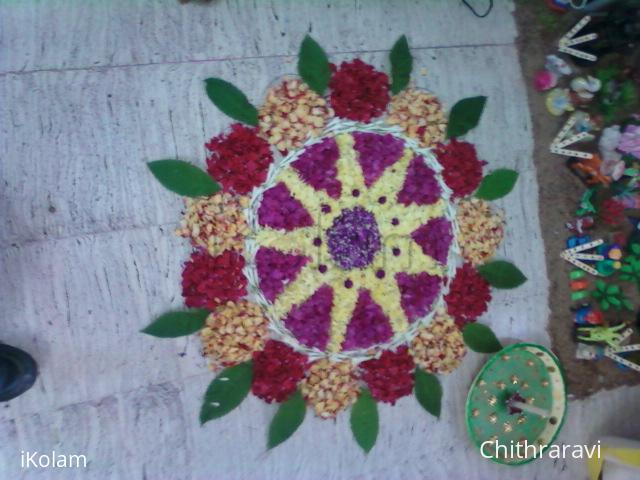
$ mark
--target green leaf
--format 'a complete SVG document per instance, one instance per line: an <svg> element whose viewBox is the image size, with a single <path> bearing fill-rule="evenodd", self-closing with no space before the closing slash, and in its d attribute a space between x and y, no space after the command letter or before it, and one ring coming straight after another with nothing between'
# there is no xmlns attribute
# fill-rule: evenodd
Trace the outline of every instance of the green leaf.
<svg viewBox="0 0 640 480"><path fill-rule="evenodd" d="M298 60L298 73L307 84L316 92L320 95L323 95L329 83L331 75L328 58L325 52L313 38L307 35L301 43Z"/></svg>
<svg viewBox="0 0 640 480"><path fill-rule="evenodd" d="M270 425L268 437L268 449L273 448L287 440L297 429L302 423L305 417L306 409L304 399L298 389L290 398L281 404Z"/></svg>
<svg viewBox="0 0 640 480"><path fill-rule="evenodd" d="M488 326L478 323L468 323L463 329L463 338L466 345L473 351L481 353L495 353L503 348L501 344L493 332Z"/></svg>
<svg viewBox="0 0 640 480"><path fill-rule="evenodd" d="M395 43L390 53L390 58L392 73L392 79L391 90L394 95L403 90L409 84L413 63L413 59L410 52L406 36L402 35Z"/></svg>
<svg viewBox="0 0 640 480"><path fill-rule="evenodd" d="M607 286L606 293L610 295L612 295L616 294L620 292L620 288L619 286L614 284L611 284Z"/></svg>
<svg viewBox="0 0 640 480"><path fill-rule="evenodd" d="M147 163L148 167L159 182L166 188L171 191L180 195L191 197L206 196L212 195L220 190L220 185L213 180L208 174L199 168L187 162L176 160L160 160Z"/></svg>
<svg viewBox="0 0 640 480"><path fill-rule="evenodd" d="M438 379L435 375L426 372L416 367L414 378L415 380L415 386L414 390L417 400L424 409L436 417L440 417L441 408L442 388Z"/></svg>
<svg viewBox="0 0 640 480"><path fill-rule="evenodd" d="M635 270L634 269L631 265L626 264L622 266L620 270L625 273L631 273Z"/></svg>
<svg viewBox="0 0 640 480"><path fill-rule="evenodd" d="M634 254L639 255L640 255L640 244L636 243L635 243L631 245L631 249Z"/></svg>
<svg viewBox="0 0 640 480"><path fill-rule="evenodd" d="M495 200L503 197L511 192L518 178L518 172L510 169L498 169L483 178L482 183L474 195L478 198L486 200Z"/></svg>
<svg viewBox="0 0 640 480"><path fill-rule="evenodd" d="M372 449L376 442L379 428L379 420L377 406L368 389L363 388L357 400L352 408L350 420L351 428L355 439L359 446L367 453Z"/></svg>
<svg viewBox="0 0 640 480"><path fill-rule="evenodd" d="M610 303L606 300L601 300L600 305L602 310L604 311L608 311L610 307Z"/></svg>
<svg viewBox="0 0 640 480"><path fill-rule="evenodd" d="M463 99L457 102L453 107L450 113L447 130L447 138L459 137L465 134L476 126L479 121L486 103L487 97L483 96L476 96Z"/></svg>
<svg viewBox="0 0 640 480"><path fill-rule="evenodd" d="M591 295L596 299L601 299L605 296L604 295L600 290L594 290Z"/></svg>
<svg viewBox="0 0 640 480"><path fill-rule="evenodd" d="M244 93L232 84L219 78L210 78L205 80L206 84L206 92L211 101L224 113L230 117L240 122L253 126L258 126L258 111L248 100Z"/></svg>
<svg viewBox="0 0 640 480"><path fill-rule="evenodd" d="M617 308L621 306L621 302L618 298L614 297L608 297L607 300L611 305Z"/></svg>
<svg viewBox="0 0 640 480"><path fill-rule="evenodd" d="M606 291L606 284L604 281L600 280L596 280L595 284L597 289L604 292Z"/></svg>
<svg viewBox="0 0 640 480"><path fill-rule="evenodd" d="M246 362L224 369L210 384L205 394L203 403L200 413L200 423L203 424L211 420L224 416L241 404L250 391L253 374L253 367L251 362Z"/></svg>
<svg viewBox="0 0 640 480"><path fill-rule="evenodd" d="M622 300L622 301L624 308L630 311L633 311L633 303L628 299L626 298Z"/></svg>
<svg viewBox="0 0 640 480"><path fill-rule="evenodd" d="M141 332L152 336L163 338L172 338L189 335L198 331L204 326L206 319L210 312L202 309L192 309L183 311L169 312L162 315L156 320L143 329Z"/></svg>
<svg viewBox="0 0 640 480"><path fill-rule="evenodd" d="M527 279L525 275L514 265L508 261L496 260L487 263L478 267L478 271L485 279L488 283L494 287L502 289L509 289L517 287L523 284Z"/></svg>

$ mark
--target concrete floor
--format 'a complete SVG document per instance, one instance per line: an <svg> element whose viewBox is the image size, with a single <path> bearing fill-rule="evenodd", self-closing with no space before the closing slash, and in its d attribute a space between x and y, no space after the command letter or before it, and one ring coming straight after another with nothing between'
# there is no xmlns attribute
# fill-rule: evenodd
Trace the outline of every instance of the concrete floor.
<svg viewBox="0 0 640 480"><path fill-rule="evenodd" d="M0 234L0 340L31 351L42 369L34 389L0 409L0 479L86 479L420 479L585 478L583 461L543 459L516 470L485 461L467 440L463 415L466 390L485 357L470 353L460 369L442 379L445 394L441 420L426 416L412 396L380 409L381 430L377 445L367 458L353 442L346 414L330 423L309 416L290 442L271 452L265 450L266 429L275 409L252 397L229 416L200 428L196 417L202 394L211 379L194 338L160 341L137 333L155 315L181 304L179 277L188 246L171 233L179 218L181 201L158 185L144 166L148 160L175 157L203 164L203 143L230 123L205 97L203 79L218 75L240 86L254 103L260 102L265 87L282 74L295 72L295 54L305 33L310 32L336 61L357 56L385 69L388 50L399 35L406 33L413 48L416 84L435 91L448 106L464 96L486 94L490 99L480 127L469 136L491 168L512 167L522 172L517 188L501 206L507 211L508 233L500 254L517 262L530 280L519 290L497 292L486 318L500 337L548 344L548 287L537 209L537 187L532 157L531 121L514 41L516 34L511 2L498 0L490 16L479 20L457 1L307 0L232 0L181 6L174 0L6 1L0 4L0 147L2 223ZM637 409L640 387L601 393L584 402L571 402L568 420L558 442L568 444L591 442L604 434L632 435L640 430ZM21 470L21 450L86 455L90 464L83 470Z"/></svg>

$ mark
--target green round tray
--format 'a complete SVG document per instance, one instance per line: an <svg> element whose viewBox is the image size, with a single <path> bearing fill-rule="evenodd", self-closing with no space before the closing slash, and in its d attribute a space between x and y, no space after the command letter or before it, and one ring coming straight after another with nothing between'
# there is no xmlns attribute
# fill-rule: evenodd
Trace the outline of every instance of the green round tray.
<svg viewBox="0 0 640 480"><path fill-rule="evenodd" d="M518 343L507 347L495 354L485 365L472 383L466 402L466 421L469 434L474 444L483 452L487 457L498 463L515 466L525 464L539 457L540 453L554 441L564 422L567 405L566 389L564 375L558 360L553 353L540 345L525 343ZM505 400L517 393L528 404L548 411L549 415L545 418L529 412L510 413ZM536 453L530 446L525 456L524 441L529 445L536 445ZM507 451L501 448L496 452L495 445L496 439L499 445L506 445ZM519 441L523 445L520 449L522 456L517 456L517 445Z"/></svg>

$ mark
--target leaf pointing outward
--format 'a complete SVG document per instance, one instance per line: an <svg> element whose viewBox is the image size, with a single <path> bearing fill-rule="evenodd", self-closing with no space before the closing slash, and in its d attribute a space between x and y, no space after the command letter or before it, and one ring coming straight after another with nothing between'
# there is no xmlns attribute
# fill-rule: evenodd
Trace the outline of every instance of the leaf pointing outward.
<svg viewBox="0 0 640 480"><path fill-rule="evenodd" d="M258 111L248 100L244 93L232 84L224 80L217 78L210 78L206 80L206 92L211 101L224 113L230 117L243 123L253 126L258 126Z"/></svg>
<svg viewBox="0 0 640 480"><path fill-rule="evenodd" d="M478 198L486 200L495 200L503 197L511 192L518 178L518 172L510 169L497 169L484 177L480 186L474 195Z"/></svg>
<svg viewBox="0 0 640 480"><path fill-rule="evenodd" d="M166 188L171 191L180 195L191 197L204 196L208 196L213 194L220 190L220 185L213 180L206 172L191 164L183 161L175 160L159 160L147 163L148 167L159 182Z"/></svg>
<svg viewBox="0 0 640 480"><path fill-rule="evenodd" d="M492 261L480 266L477 269L481 276L493 287L503 289L509 289L517 287L526 282L527 278L517 267L508 261L500 260Z"/></svg>
<svg viewBox="0 0 640 480"><path fill-rule="evenodd" d="M323 95L329 83L331 77L331 73L327 55L317 42L307 34L301 44L298 60L298 73L307 84L316 92L320 95Z"/></svg>
<svg viewBox="0 0 640 480"><path fill-rule="evenodd" d="M303 422L306 412L306 408L304 400L298 389L290 398L281 404L270 425L268 437L268 448L270 449L275 447L287 440L298 428Z"/></svg>
<svg viewBox="0 0 640 480"><path fill-rule="evenodd" d="M394 95L403 90L409 84L413 63L413 59L410 52L406 36L402 35L395 43L390 53L390 59L392 70L392 79L391 90Z"/></svg>
<svg viewBox="0 0 640 480"><path fill-rule="evenodd" d="M491 329L487 326L479 323L468 323L463 329L463 338L466 345L473 351L481 353L494 353L502 349L502 346Z"/></svg>
<svg viewBox="0 0 640 480"><path fill-rule="evenodd" d="M377 405L370 393L368 389L363 389L352 408L350 420L351 428L355 439L359 446L367 453L372 449L376 442L379 426L379 421Z"/></svg>
<svg viewBox="0 0 640 480"><path fill-rule="evenodd" d="M152 323L143 329L141 332L153 336L163 338L172 338L189 335L198 331L204 326L206 319L210 312L206 310L198 309L191 309L191 310L171 312L165 313Z"/></svg>
<svg viewBox="0 0 640 480"><path fill-rule="evenodd" d="M200 413L200 423L203 424L211 420L224 416L240 405L249 392L251 385L253 373L252 362L246 362L225 369L213 380L206 391Z"/></svg>
<svg viewBox="0 0 640 480"><path fill-rule="evenodd" d="M487 97L483 96L464 98L456 103L451 110L449 117L447 131L447 138L459 137L465 134L476 126L479 121L486 103Z"/></svg>
<svg viewBox="0 0 640 480"><path fill-rule="evenodd" d="M428 412L439 418L441 410L442 388L438 379L435 375L425 372L417 367L414 374L415 384L414 391L417 399L421 406Z"/></svg>

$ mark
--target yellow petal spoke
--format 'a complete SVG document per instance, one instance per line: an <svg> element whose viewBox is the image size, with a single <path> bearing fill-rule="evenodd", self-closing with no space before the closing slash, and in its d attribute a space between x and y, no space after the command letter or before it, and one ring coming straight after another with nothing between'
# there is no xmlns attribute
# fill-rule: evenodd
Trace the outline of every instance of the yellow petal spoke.
<svg viewBox="0 0 640 480"><path fill-rule="evenodd" d="M444 200L440 199L436 203L429 205L419 205L411 204L407 206L398 203L392 202L388 207L379 209L375 213L379 228L384 239L391 238L408 237L415 230L432 218L444 215L446 207ZM397 218L397 222L393 221Z"/></svg>
<svg viewBox="0 0 640 480"><path fill-rule="evenodd" d="M274 248L287 253L302 253L314 259L318 256L319 251L318 247L313 244L314 239L318 236L318 231L317 227L306 227L289 231L279 230L267 228L263 228L255 233L255 241L261 246Z"/></svg>
<svg viewBox="0 0 640 480"><path fill-rule="evenodd" d="M408 168L413 158L413 152L409 149L405 149L402 157L392 165L386 168L382 176L370 187L369 192L370 201L373 202L382 196L386 196L387 198L394 197L402 189Z"/></svg>
<svg viewBox="0 0 640 480"><path fill-rule="evenodd" d="M415 274L425 272L431 275L440 276L444 276L446 270L445 266L430 256L423 253L422 248L414 242L407 242L402 254L397 262L392 261L387 263L389 273L393 275L400 272L404 272L408 274Z"/></svg>
<svg viewBox="0 0 640 480"><path fill-rule="evenodd" d="M389 317L394 333L404 332L408 327L408 322L401 305L401 300L400 291L394 276L388 274L382 279L376 278L374 273L370 272L370 278L368 282L371 292L372 299L381 307L385 314Z"/></svg>
<svg viewBox="0 0 640 480"><path fill-rule="evenodd" d="M333 204L333 200L323 190L316 190L302 180L293 168L289 167L279 174L277 180L285 184L291 193L297 200L301 202L304 207L309 213L316 223L321 216L321 206L324 204Z"/></svg>
<svg viewBox="0 0 640 480"><path fill-rule="evenodd" d="M284 291L278 296L274 302L274 310L279 318L284 318L294 305L300 305L310 297L326 281L315 266L311 264L307 264L301 271L297 277L291 282L286 285Z"/></svg>
<svg viewBox="0 0 640 480"><path fill-rule="evenodd" d="M341 346L344 341L349 322L351 318L357 302L358 294L358 290L355 288L346 289L341 283L334 282L334 295L330 336L330 341L328 345L328 351L334 353L340 351Z"/></svg>
<svg viewBox="0 0 640 480"><path fill-rule="evenodd" d="M349 134L341 134L336 137L336 141L340 151L340 157L336 163L337 171L337 177L342 185L342 202L349 201L356 202L351 193L354 189L364 193L366 188L362 169L357 159L357 153L354 148L354 142L353 137ZM350 205L343 203L346 208Z"/></svg>

